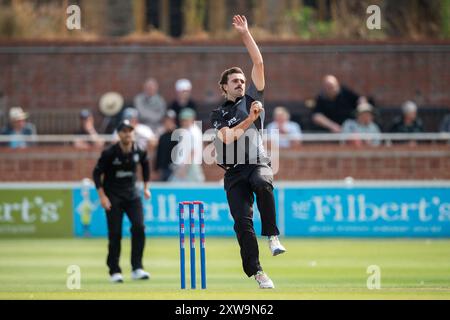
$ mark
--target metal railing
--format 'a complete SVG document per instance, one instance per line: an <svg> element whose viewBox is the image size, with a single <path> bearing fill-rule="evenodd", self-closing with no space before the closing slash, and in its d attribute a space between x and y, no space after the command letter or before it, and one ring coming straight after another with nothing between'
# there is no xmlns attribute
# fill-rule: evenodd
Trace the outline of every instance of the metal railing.
<svg viewBox="0 0 450 320"><path fill-rule="evenodd" d="M279 139L286 139L292 141L298 141L308 143L312 143L316 142L320 143L325 142L342 142L355 140L355 139L368 141L376 139L385 143L390 143L398 141L418 141L441 142L450 142L450 133L446 132L442 132L438 133L388 133L372 134L362 133L358 134L328 133L306 133L301 135L301 137L293 137L289 135L279 135ZM33 136L25 135L20 136L0 135L0 143L2 144L17 140L33 143L72 143L75 141L84 141L89 142L94 140L88 135L37 135ZM98 135L99 138L105 142L113 142L117 140L113 135ZM203 137L203 142L209 142L213 140L215 135L211 133L205 133ZM264 137L271 139L268 135Z"/></svg>

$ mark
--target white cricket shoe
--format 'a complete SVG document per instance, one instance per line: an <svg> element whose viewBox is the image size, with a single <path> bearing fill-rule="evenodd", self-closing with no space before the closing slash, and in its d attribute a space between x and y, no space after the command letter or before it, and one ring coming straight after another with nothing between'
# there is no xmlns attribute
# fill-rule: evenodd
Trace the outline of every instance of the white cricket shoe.
<svg viewBox="0 0 450 320"><path fill-rule="evenodd" d="M148 279L150 278L150 274L142 269L137 269L133 271L131 275L133 280L143 280Z"/></svg>
<svg viewBox="0 0 450 320"><path fill-rule="evenodd" d="M262 271L258 271L254 276L256 281L258 282L260 289L273 289L274 287L274 285L271 279Z"/></svg>
<svg viewBox="0 0 450 320"><path fill-rule="evenodd" d="M287 251L286 250L282 244L281 246L280 240L279 242L278 236L270 236L269 239L269 247L271 251L273 256L275 256L283 253Z"/></svg>
<svg viewBox="0 0 450 320"><path fill-rule="evenodd" d="M114 283L122 283L123 281L123 277L121 273L115 273L110 276L110 281Z"/></svg>

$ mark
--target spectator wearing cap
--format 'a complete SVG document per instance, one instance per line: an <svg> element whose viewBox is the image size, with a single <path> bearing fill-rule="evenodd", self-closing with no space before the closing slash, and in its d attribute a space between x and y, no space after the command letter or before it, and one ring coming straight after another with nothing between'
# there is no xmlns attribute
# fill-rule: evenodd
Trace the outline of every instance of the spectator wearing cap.
<svg viewBox="0 0 450 320"><path fill-rule="evenodd" d="M75 148L80 149L88 149L94 147L100 148L104 146L104 142L98 134L95 128L94 123L94 117L89 109L83 109L80 113L80 129L74 134L88 136L89 138L88 140L82 139L75 139L74 144Z"/></svg>
<svg viewBox="0 0 450 320"><path fill-rule="evenodd" d="M150 278L150 274L143 269L143 257L145 245L145 227L142 201L140 196L141 192L136 185L138 178L137 170L140 166L144 186L143 193L146 200L151 199L150 184L150 169L148 153L136 146L133 133L134 127L129 120L124 120L117 125L119 141L103 150L93 171L93 178L100 201L101 206L105 209L106 223L108 230L108 244L107 265L109 269L110 281L114 283L123 283L122 271L120 267L121 244L124 214L126 214L131 225L130 229L131 237L131 265L132 269L131 278L135 280L145 280Z"/></svg>
<svg viewBox="0 0 450 320"><path fill-rule="evenodd" d="M139 123L138 110L131 108L126 108L123 112L123 120L129 120L134 129L135 139L136 144L140 149L145 150L151 149L155 147L157 142L157 139L152 129L148 126L144 124ZM114 140L116 141L120 140L116 130L114 133Z"/></svg>
<svg viewBox="0 0 450 320"><path fill-rule="evenodd" d="M35 139L37 134L34 124L26 121L28 118L28 113L24 112L21 107L12 107L9 111L9 125L2 129L1 132L2 135L7 135L11 136L9 143L9 148L25 148L32 144L28 139L24 139L25 136L29 136Z"/></svg>
<svg viewBox="0 0 450 320"><path fill-rule="evenodd" d="M170 105L169 109L174 110L177 116L177 124L180 125L179 119L179 115L182 109L187 108L197 111L197 105L191 97L192 91L192 85L190 80L186 79L178 79L175 84L176 97L174 101Z"/></svg>
<svg viewBox="0 0 450 320"><path fill-rule="evenodd" d="M422 121L417 115L417 105L411 101L407 101L402 104L402 116L396 119L393 123L391 127L390 132L395 133L420 133L424 131Z"/></svg>
<svg viewBox="0 0 450 320"><path fill-rule="evenodd" d="M270 137L277 132L280 135L278 144L280 148L288 148L294 146L298 146L300 143L302 133L300 125L295 122L290 121L290 114L286 108L282 106L277 106L273 112L273 117L274 121L267 126L267 130Z"/></svg>
<svg viewBox="0 0 450 320"><path fill-rule="evenodd" d="M336 77L332 75L327 75L323 78L322 85L322 90L316 98L316 102L312 117L314 123L321 128L334 133L338 133L342 130L341 125L348 119L353 119L357 105L361 102L367 102L366 98L360 96L345 86L341 85Z"/></svg>
<svg viewBox="0 0 450 320"><path fill-rule="evenodd" d="M134 107L138 110L139 118L139 122L150 127L156 133L161 125L162 119L166 113L167 107L165 99L158 93L159 87L157 80L153 78L148 78L145 82L143 86L143 92L135 96L134 101Z"/></svg>
<svg viewBox="0 0 450 320"><path fill-rule="evenodd" d="M356 111L357 115L356 120L352 119L349 119L344 122L342 126L342 133L347 134L351 134L351 138L350 141L354 144L358 146L365 144L374 146L378 146L381 140L379 135L381 131L378 126L374 121L374 117L373 114L374 110L372 105L366 102L358 104ZM360 137L360 134L370 134L374 135L373 137L366 139Z"/></svg>
<svg viewBox="0 0 450 320"><path fill-rule="evenodd" d="M160 181L167 181L172 174L172 151L177 144L177 141L172 140L172 134L177 127L176 122L176 113L172 110L168 110L163 120L163 124L164 132L160 135L156 152L155 171L158 173Z"/></svg>
<svg viewBox="0 0 450 320"><path fill-rule="evenodd" d="M196 115L194 110L189 108L185 108L180 111L179 118L181 126L174 134L173 137L178 143L173 151L174 156L172 168L173 172L169 180L173 182L203 182L205 179L201 164L202 164L203 142L203 137L201 129L195 124L195 119Z"/></svg>

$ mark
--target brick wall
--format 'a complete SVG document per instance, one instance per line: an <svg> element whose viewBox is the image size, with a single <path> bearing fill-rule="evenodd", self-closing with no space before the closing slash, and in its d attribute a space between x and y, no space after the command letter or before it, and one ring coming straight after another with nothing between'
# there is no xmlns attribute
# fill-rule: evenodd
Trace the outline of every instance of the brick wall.
<svg viewBox="0 0 450 320"><path fill-rule="evenodd" d="M221 99L217 84L218 77L223 69L235 65L242 66L248 75L250 71L250 60L242 45L238 42L226 42L194 43L179 41L159 44L122 42L4 42L0 43L0 90L7 98L8 105L18 104L29 110L50 109L78 109L86 107L95 108L102 93L113 90L120 92L129 100L141 89L145 77L152 76L159 80L162 94L169 100L174 98L173 85L176 78L187 77L193 80L193 97L203 105L213 104ZM317 95L322 75L329 73L336 74L340 79L361 94L374 96L381 105L396 106L406 99L414 99L421 105L450 106L450 41L434 41L417 43L381 42L327 42L300 42L260 43L265 61L267 80L266 101L303 101Z"/></svg>
<svg viewBox="0 0 450 320"><path fill-rule="evenodd" d="M402 145L385 146L376 148L359 148L348 145L320 145L312 144L302 146L298 149L280 152L280 158L279 171L276 176L276 180L318 180L341 179L350 176L356 179L416 179L420 180L445 179L450 179L450 148L449 144L420 145L413 147ZM42 146L29 148L24 150L13 150L5 148L0 148L0 182L17 181L78 181L85 177L90 177L100 150L80 151L68 146ZM204 170L208 181L217 181L223 178L223 170L215 165L205 165Z"/></svg>

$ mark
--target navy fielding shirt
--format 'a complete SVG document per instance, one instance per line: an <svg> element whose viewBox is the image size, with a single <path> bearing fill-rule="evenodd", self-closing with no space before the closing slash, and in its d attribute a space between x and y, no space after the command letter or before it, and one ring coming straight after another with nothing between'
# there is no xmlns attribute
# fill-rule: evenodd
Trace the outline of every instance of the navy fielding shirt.
<svg viewBox="0 0 450 320"><path fill-rule="evenodd" d="M150 177L149 159L146 151L139 149L134 142L130 153L124 153L117 142L103 151L97 163L93 172L93 178L97 189L103 186L106 196L112 196L126 200L132 200L140 196L136 185L137 177L136 172L138 163L142 166L142 173L144 182L148 182ZM102 183L101 178L102 173L104 175Z"/></svg>
<svg viewBox="0 0 450 320"><path fill-rule="evenodd" d="M258 119L252 123L252 124L239 139L228 145L224 144L217 136L218 131L224 127L232 128L236 126L248 117L252 102L257 101L263 102L263 91L258 91L252 82L246 93L243 97L237 98L235 102L228 100L221 106L211 112L210 119L212 125L216 130L216 136L214 143L216 150L217 160L217 164L224 167L232 166L238 164L251 164L262 163L267 164L271 161L267 156L262 141L262 136L260 131L263 126L265 113L263 111Z"/></svg>

